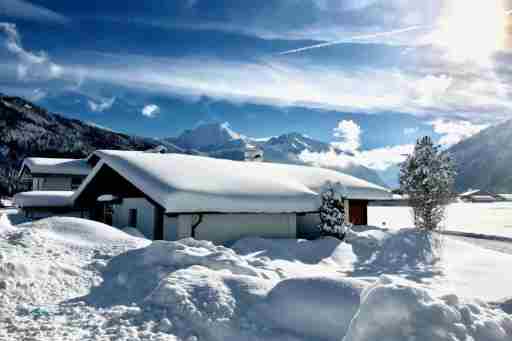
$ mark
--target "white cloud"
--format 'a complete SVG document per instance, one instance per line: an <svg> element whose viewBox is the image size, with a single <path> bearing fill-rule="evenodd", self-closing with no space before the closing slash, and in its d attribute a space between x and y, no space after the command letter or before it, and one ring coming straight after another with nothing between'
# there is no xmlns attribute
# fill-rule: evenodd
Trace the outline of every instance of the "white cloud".
<svg viewBox="0 0 512 341"><path fill-rule="evenodd" d="M391 69L345 69L341 66L298 65L274 60L256 63L228 62L215 59L188 58L184 59L155 58L138 56L108 56L124 62L108 63L99 66L83 65L66 67L66 76L76 79L80 74L85 81L92 80L152 92L197 97L204 95L234 102L244 102L261 103L282 106L294 105L314 108L331 109L342 111L371 113L388 112L414 113L418 115L444 115L454 114L470 117L504 118L512 114L512 100L507 94L512 91L512 85L496 78L462 75L457 78L445 76L419 75L414 71Z"/></svg>
<svg viewBox="0 0 512 341"><path fill-rule="evenodd" d="M403 145L389 146L369 150L361 151L355 154L355 158L362 164L369 168L377 170L384 170L391 166L405 161L406 155L411 154L414 148L414 144L407 144Z"/></svg>
<svg viewBox="0 0 512 341"><path fill-rule="evenodd" d="M155 117L159 112L160 114L160 108L158 105L154 104L150 104L145 106L144 107L142 110L142 115L151 118Z"/></svg>
<svg viewBox="0 0 512 341"><path fill-rule="evenodd" d="M338 168L342 169L352 164L362 165L369 168L377 171L381 171L404 161L407 155L413 151L415 145L409 144L404 145L390 146L369 150L361 151L355 151L350 155L342 153L339 153L332 149L330 151L317 153L304 150L298 157L303 161L318 166L330 168Z"/></svg>
<svg viewBox="0 0 512 341"><path fill-rule="evenodd" d="M333 136L341 140L340 142L333 142L332 144L336 149L344 151L354 152L360 148L361 140L360 142L361 128L357 123L352 120L343 120L338 122L338 126L333 129Z"/></svg>
<svg viewBox="0 0 512 341"><path fill-rule="evenodd" d="M411 63L401 63L402 68L374 68L357 66L348 68L342 65L319 65L303 61L291 61L285 58L265 58L255 62L238 62L209 58L190 57L184 58L162 58L143 56L86 53L81 64L58 65L54 63L43 53L34 53L23 49L15 25L3 24L0 30L10 37L7 42L8 50L18 56L18 77L25 80L40 79L48 80L57 78L61 81L80 85L85 82L91 81L138 90L196 98L204 95L233 102L246 102L285 106L291 105L351 112L377 113L384 112L395 112L444 117L453 113L465 117L480 117L490 120L498 120L509 117L512 112L512 84L505 78L498 77L492 69L481 67L470 70L451 64L447 73L448 66L422 61L419 66L414 63L420 53L407 57ZM98 65L88 62L98 59L103 61Z"/></svg>
<svg viewBox="0 0 512 341"><path fill-rule="evenodd" d="M20 36L18 32L15 24L10 23L0 22L0 32L5 35L4 45L7 51L16 57L17 61L17 75L20 80L48 80L58 78L63 75L63 68L50 60L48 56L45 52L34 53L24 49L22 45Z"/></svg>
<svg viewBox="0 0 512 341"><path fill-rule="evenodd" d="M60 23L64 23L69 21L69 19L62 15L56 12L41 6L35 5L23 0L0 0L0 16L14 17L27 19L39 21L47 21Z"/></svg>
<svg viewBox="0 0 512 341"><path fill-rule="evenodd" d="M442 135L438 143L446 147L449 147L463 140L476 134L490 125L486 124L475 124L469 121L437 119L431 123L435 132Z"/></svg>
<svg viewBox="0 0 512 341"><path fill-rule="evenodd" d="M343 142L331 142L333 148L326 152L311 152L307 150L303 151L299 156L302 161L322 167L335 168L344 168L352 164L362 165L371 169L382 171L393 165L403 162L408 154L413 151L414 145L410 144L390 146L368 150L360 150L361 142L361 130L359 125L351 120L344 120L339 122L337 127L334 130L334 137L343 139ZM344 151L350 153L344 153L339 151Z"/></svg>
<svg viewBox="0 0 512 341"><path fill-rule="evenodd" d="M90 109L94 112L105 112L103 111L108 110L114 105L116 99L117 98L113 97L111 98L101 99L98 101L88 100L88 105Z"/></svg>

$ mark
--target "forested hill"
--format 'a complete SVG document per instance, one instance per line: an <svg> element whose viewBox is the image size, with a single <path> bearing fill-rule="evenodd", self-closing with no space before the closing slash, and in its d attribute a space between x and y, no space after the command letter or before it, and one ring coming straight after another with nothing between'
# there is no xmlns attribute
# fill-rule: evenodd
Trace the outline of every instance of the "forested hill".
<svg viewBox="0 0 512 341"><path fill-rule="evenodd" d="M449 150L456 160L458 173L456 180L456 190L463 191L469 188L474 188L487 190L499 193L512 193L512 119L501 124L490 127L467 139L453 146Z"/></svg>
<svg viewBox="0 0 512 341"><path fill-rule="evenodd" d="M23 159L29 156L78 158L87 156L91 152L97 149L124 149L147 150L163 143L158 140L131 136L103 129L83 122L79 120L71 119L52 113L21 98L7 96L0 94L0 190L5 189L5 178L7 174L17 171Z"/></svg>

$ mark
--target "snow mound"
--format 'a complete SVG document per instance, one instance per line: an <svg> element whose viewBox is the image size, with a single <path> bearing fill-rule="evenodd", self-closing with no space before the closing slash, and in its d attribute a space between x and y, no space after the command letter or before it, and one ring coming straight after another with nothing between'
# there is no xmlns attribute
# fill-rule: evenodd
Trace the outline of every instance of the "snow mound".
<svg viewBox="0 0 512 341"><path fill-rule="evenodd" d="M386 271L392 271L404 269L404 267L415 268L434 265L440 258L441 242L441 238L439 235L414 229L388 230L377 229L375 230L369 230L357 233L352 232L347 237L347 243L351 244L354 252L358 257L361 266L376 268Z"/></svg>
<svg viewBox="0 0 512 341"><path fill-rule="evenodd" d="M214 271L202 266L195 265L189 268L178 270L168 274L145 300L144 304L151 304L166 309L169 316L178 317L185 321L188 329L199 333L209 340L223 340L229 337L234 337L244 332L240 325L244 322L248 324L245 318L247 309L257 302L262 301L273 285L271 281L251 276L233 274L227 271Z"/></svg>
<svg viewBox="0 0 512 341"><path fill-rule="evenodd" d="M212 270L224 271L230 274L252 276L265 278L264 271L259 271L253 267L243 258L231 249L222 246L218 246L208 241L199 241L190 238L175 242L155 241L145 248L129 251L113 259L105 268L102 273L104 280L102 285L93 289L87 299L91 304L108 305L120 304L127 302L141 302L158 287L161 281L177 270L184 269L197 265ZM158 303L154 297L149 300L155 303ZM159 291L166 290L165 285Z"/></svg>
<svg viewBox="0 0 512 341"><path fill-rule="evenodd" d="M296 278L282 281L271 290L265 302L256 309L258 318L264 318L275 328L284 330L316 339L339 340L340 336L344 335L353 317L359 308L361 291L369 284L355 279L349 279L318 277L311 278Z"/></svg>
<svg viewBox="0 0 512 341"><path fill-rule="evenodd" d="M69 217L51 217L53 218L42 219L34 222L28 223L32 228L45 233L50 238L72 244L94 246L124 243L135 243L141 241L118 229L105 224L85 219ZM27 226L27 223L20 226Z"/></svg>
<svg viewBox="0 0 512 341"><path fill-rule="evenodd" d="M354 260L350 245L343 242L338 239L330 237L326 237L321 239L309 241L308 240L282 239L246 238L239 240L230 247L241 255L248 255L254 257L262 258L286 260L295 262L298 261L307 264L315 264L330 259L341 262L346 262L350 260Z"/></svg>
<svg viewBox="0 0 512 341"><path fill-rule="evenodd" d="M363 294L360 308L352 321L343 341L364 341L369 340L392 341L407 341L454 340L503 341L512 339L512 318L503 312L492 309L484 303L463 303L454 295L437 298L426 290L404 281L396 281L386 276L382 276L378 283L366 290Z"/></svg>

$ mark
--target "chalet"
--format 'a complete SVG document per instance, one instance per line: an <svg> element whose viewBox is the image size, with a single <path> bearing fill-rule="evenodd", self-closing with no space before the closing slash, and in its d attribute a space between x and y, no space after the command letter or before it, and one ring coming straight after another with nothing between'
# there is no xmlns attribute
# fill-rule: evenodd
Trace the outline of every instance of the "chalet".
<svg viewBox="0 0 512 341"><path fill-rule="evenodd" d="M344 204L349 220L356 225L367 225L367 207L369 201L391 199L391 194L388 190L360 179L335 171L314 167L258 162L244 162L177 154L165 154L125 151L100 150L92 154L86 161L92 169L79 188L62 202L67 213L90 218L121 228L129 226L136 228L150 239L176 240L187 237L223 242L246 236L255 236L277 238L314 237L319 223L319 210L321 203L321 193L328 183L335 183L345 199ZM15 202L31 211L37 205L52 201L51 196L34 203L37 192L17 194Z"/></svg>
<svg viewBox="0 0 512 341"><path fill-rule="evenodd" d="M81 159L40 158L31 157L25 159L21 167L19 176L26 190L37 191L73 191L77 189L85 178L89 173L91 168L87 162L87 160Z"/></svg>
<svg viewBox="0 0 512 341"><path fill-rule="evenodd" d="M149 238L174 240L190 236L219 242L236 239L248 235L291 238L312 233L319 222L318 211L321 204L320 192L328 182L340 184L344 192L345 204L351 222L360 225L367 225L367 206L369 200L390 198L391 194L386 189L359 179L335 171L313 167L267 163L243 162L176 154L154 154L141 152L104 150L95 152L89 159L94 167L92 171L73 196L74 206L88 209L93 217L119 227L131 226L138 229ZM112 202L97 200L106 195L110 196Z"/></svg>

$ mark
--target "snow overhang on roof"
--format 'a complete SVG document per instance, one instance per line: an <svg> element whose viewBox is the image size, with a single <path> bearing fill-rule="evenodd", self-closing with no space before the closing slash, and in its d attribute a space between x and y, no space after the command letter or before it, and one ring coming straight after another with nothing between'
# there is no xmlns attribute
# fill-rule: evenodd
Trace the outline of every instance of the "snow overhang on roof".
<svg viewBox="0 0 512 341"><path fill-rule="evenodd" d="M91 170L91 168L85 159L71 159L30 157L25 159L21 168L21 172L26 166L30 171L31 173L40 174L72 175L81 176L87 176Z"/></svg>
<svg viewBox="0 0 512 341"><path fill-rule="evenodd" d="M270 163L252 163L178 154L156 154L132 151L101 150L94 153L101 159L73 196L75 201L102 167L106 165L122 176L146 195L165 209L166 213L222 212L226 213L247 212L283 213L288 212L316 212L322 203L320 194L328 182L340 184L341 195L348 199L371 200L383 200L392 198L391 192L384 188L360 179L335 171L321 168Z"/></svg>
<svg viewBox="0 0 512 341"><path fill-rule="evenodd" d="M72 198L74 191L30 191L28 192L23 192L19 193L14 196L14 201L15 205L21 208L38 207L73 207L73 202Z"/></svg>

